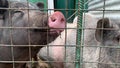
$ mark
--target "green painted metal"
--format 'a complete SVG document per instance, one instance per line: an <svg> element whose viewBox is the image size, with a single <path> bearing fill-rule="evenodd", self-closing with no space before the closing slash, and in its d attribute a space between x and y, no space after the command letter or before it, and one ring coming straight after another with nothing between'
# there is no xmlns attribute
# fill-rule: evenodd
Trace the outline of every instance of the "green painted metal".
<svg viewBox="0 0 120 68"><path fill-rule="evenodd" d="M54 0L55 9L57 9L60 11L64 14L66 18L69 18L75 11L76 10L72 10L70 9L75 9L75 0ZM72 22L74 18L74 16L68 20L68 22ZM62 9L63 10L60 10L58 9Z"/></svg>
<svg viewBox="0 0 120 68"><path fill-rule="evenodd" d="M84 12L88 12L87 8L88 10L88 2L87 1L89 0L85 0L84 3L85 3L84 8L85 9L87 10ZM86 2L87 2L87 3L86 4Z"/></svg>
<svg viewBox="0 0 120 68"><path fill-rule="evenodd" d="M81 68L82 65L80 64L82 63L81 59L82 59L80 55L81 55L81 48L82 48L81 44L82 46L81 41L81 37L83 30L82 32L83 25L82 27L82 22L83 18L82 20L83 14L84 10L83 12L84 6L84 0L78 0L78 18L77 29L78 27L77 34L77 40L76 53L76 61L77 61L75 65L76 67L74 68Z"/></svg>
<svg viewBox="0 0 120 68"><path fill-rule="evenodd" d="M88 3L85 3L89 0L84 0L85 5L84 3L84 9L88 10L86 9L88 9ZM76 0L75 5L75 9L78 9L78 0ZM84 11L87 12L88 12L88 11ZM76 15L77 15L77 14L76 13Z"/></svg>
<svg viewBox="0 0 120 68"><path fill-rule="evenodd" d="M78 0L76 0L75 4L75 8L78 9Z"/></svg>

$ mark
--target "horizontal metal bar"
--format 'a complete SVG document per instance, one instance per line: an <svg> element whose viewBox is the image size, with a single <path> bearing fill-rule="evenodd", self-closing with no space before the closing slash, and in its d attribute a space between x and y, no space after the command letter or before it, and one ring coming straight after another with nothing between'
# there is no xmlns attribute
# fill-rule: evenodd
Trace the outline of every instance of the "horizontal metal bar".
<svg viewBox="0 0 120 68"><path fill-rule="evenodd" d="M62 9L37 9L25 8L0 8L1 9L14 10L66 10L64 11L72 10L76 10L77 11L79 9L66 9L68 8ZM111 9L80 9L80 11L120 11L120 9L113 9L115 10Z"/></svg>
<svg viewBox="0 0 120 68"><path fill-rule="evenodd" d="M0 63L38 63L40 61L0 61ZM88 62L83 61L85 62L81 62L80 64L91 63L89 64L93 63L92 64L97 63L101 64L99 63L104 64L108 64L113 65L120 64L120 63L111 63L107 62L109 63L97 62L92 62L86 61ZM79 61L43 61L39 63L46 63L51 62L52 63L57 62L70 63L74 63Z"/></svg>
<svg viewBox="0 0 120 68"><path fill-rule="evenodd" d="M38 63L40 61L0 61L0 63ZM61 62L68 63L68 61L43 61L40 63L49 62L53 63L56 62ZM71 62L69 60L69 63L71 63L75 62L74 63L79 61L71 61Z"/></svg>
<svg viewBox="0 0 120 68"><path fill-rule="evenodd" d="M40 27L0 27L0 29L67 29L65 30L70 29L76 29L89 30L94 30L98 29L107 30L120 30L118 27L118 29L108 28L85 28L87 27L80 28L82 27L76 28L78 27L74 28L67 27L65 28L52 28Z"/></svg>
<svg viewBox="0 0 120 68"><path fill-rule="evenodd" d="M52 47L83 47L81 48L86 47L94 47L98 48L96 47L105 48L114 48L119 49L120 47L120 45L112 46L104 45L106 46L100 45L80 45L82 46L76 45L56 45L58 44L54 45L8 45L2 44L4 45L0 44L0 47L39 47L43 46Z"/></svg>

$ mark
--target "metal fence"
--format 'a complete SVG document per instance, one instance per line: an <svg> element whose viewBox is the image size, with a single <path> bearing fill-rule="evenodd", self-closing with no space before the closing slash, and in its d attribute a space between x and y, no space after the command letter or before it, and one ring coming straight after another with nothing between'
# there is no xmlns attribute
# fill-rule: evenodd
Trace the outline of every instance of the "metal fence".
<svg viewBox="0 0 120 68"><path fill-rule="evenodd" d="M81 63L81 68L120 68L119 61L118 57L119 58L120 57L119 54L120 53L119 48L119 33L117 33L119 30L120 29L116 27L120 27L119 24L119 10L120 12L119 7L119 0L88 0L88 1L84 3L88 4L88 13L89 13L93 14L96 19L95 21L95 18L93 22L93 17L89 18L89 19L88 18L89 16L84 19L82 25L83 23L83 32L82 37L83 37L81 41L82 42L81 49L82 47L81 52L82 52L81 55L81 60L82 58ZM87 18L88 20L88 21L89 22L85 21ZM114 39L117 38L118 40ZM85 8L84 10L86 10Z"/></svg>
<svg viewBox="0 0 120 68"><path fill-rule="evenodd" d="M0 0L1 1L0 8L0 68L120 68L120 53L119 46L120 34L119 5L119 0L74 0L76 1L70 0L64 0L64 1L63 5L61 0L54 0L54 4L52 3L53 8L49 8L51 4L50 1L45 2L48 8L44 8L42 3L32 3L28 0L8 0L8 5L5 1L7 1L7 0ZM54 12L55 11L62 11L66 17L66 21L65 28L59 27L61 24L54 26L53 25L50 29L49 22L49 17L52 21L56 21L57 14L54 18L50 17ZM54 30L59 30L59 28L61 33L54 34ZM65 21L63 17L58 14L58 18L62 17L63 18L59 21ZM70 3L75 2L74 3L71 9L69 2ZM52 13L48 12L49 11L50 11L53 10ZM55 4L59 4L61 6L59 6ZM61 30L65 30L62 33ZM54 29L51 31L49 30ZM52 32L53 30L53 33L49 33ZM60 7L63 6L62 8Z"/></svg>
<svg viewBox="0 0 120 68"><path fill-rule="evenodd" d="M88 3L89 7L88 9L91 10L101 10L105 7L105 10L115 10L113 12L111 11L105 11L105 17L119 18L119 14L120 4L119 6L120 1L118 0L113 1L115 0L106 0L105 5L104 7L104 3L103 5L104 2L101 0L90 0L89 5ZM103 13L100 11L93 11L89 12L94 14L95 15L97 16L95 17L102 17ZM118 10L118 11L117 12L117 10Z"/></svg>

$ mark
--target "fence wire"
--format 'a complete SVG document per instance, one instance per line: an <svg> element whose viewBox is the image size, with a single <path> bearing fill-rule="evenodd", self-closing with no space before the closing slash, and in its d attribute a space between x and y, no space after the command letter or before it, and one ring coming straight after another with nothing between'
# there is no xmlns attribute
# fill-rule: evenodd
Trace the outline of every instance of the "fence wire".
<svg viewBox="0 0 120 68"><path fill-rule="evenodd" d="M76 1L70 0L63 0L65 1L58 0L54 1L54 8L48 8L49 5L47 0L45 0L45 7L44 8L40 8L37 6L41 5L36 3L40 1L44 2L43 0L36 0L37 2L32 3L32 1L28 0L8 0L8 5L9 3L8 8L5 3L6 0L0 0L0 52L0 68L120 68L120 48L119 44L120 38L120 28L119 11L120 11L119 7L120 7L119 3L120 1L114 0L74 0ZM48 11L60 11L64 14L67 23L65 24L65 28L50 28L48 21L50 16L54 13L53 12L49 13ZM54 35L54 30L65 30L58 35ZM53 18L52 21L53 21L57 20ZM53 35L49 33L52 32L54 36L51 36ZM49 30L53 29L53 32ZM71 7L70 3L71 4L72 4L72 9ZM47 16L43 15L46 13ZM73 3L70 2L74 2L74 5ZM60 5L55 5L58 4ZM111 8L114 7L116 8ZM74 19L77 18L76 20Z"/></svg>

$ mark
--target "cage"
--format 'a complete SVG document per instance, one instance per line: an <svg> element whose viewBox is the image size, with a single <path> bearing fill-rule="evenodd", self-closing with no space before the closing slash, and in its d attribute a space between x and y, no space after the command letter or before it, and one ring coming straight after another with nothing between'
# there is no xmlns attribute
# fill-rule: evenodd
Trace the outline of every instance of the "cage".
<svg viewBox="0 0 120 68"><path fill-rule="evenodd" d="M120 35L120 26L119 13L120 1L118 0L0 0L0 68L120 68L120 49L119 45Z"/></svg>

